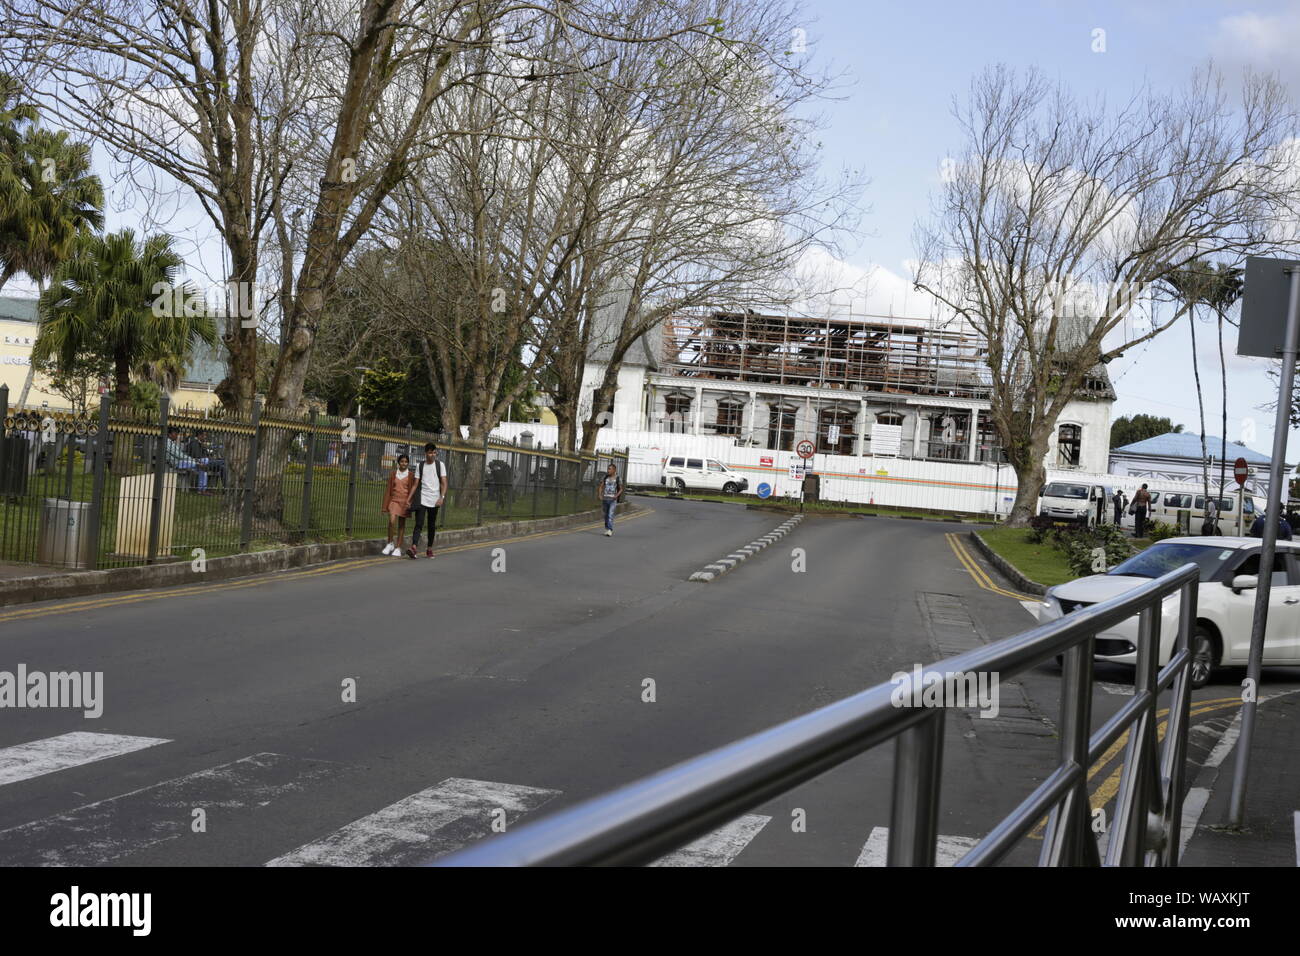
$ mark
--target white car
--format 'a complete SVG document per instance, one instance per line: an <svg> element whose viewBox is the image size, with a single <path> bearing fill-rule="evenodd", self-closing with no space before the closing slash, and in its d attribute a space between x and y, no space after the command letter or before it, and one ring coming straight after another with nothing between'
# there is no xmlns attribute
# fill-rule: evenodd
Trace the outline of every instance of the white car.
<svg viewBox="0 0 1300 956"><path fill-rule="evenodd" d="M661 475L661 485L683 491L690 489L716 491L728 494L738 494L748 488L748 479L736 473L717 460L679 456L666 458Z"/></svg>
<svg viewBox="0 0 1300 956"><path fill-rule="evenodd" d="M1034 610L1040 622L1050 621L1076 610L1116 596L1190 562L1200 567L1196 623L1192 637L1192 685L1199 688L1208 682L1215 667L1247 665L1262 541L1253 537L1173 537L1160 541L1104 574L1093 575L1049 588ZM1289 541L1278 541L1274 564L1262 664L1269 666L1300 666L1300 551L1293 550ZM1135 665L1138 624L1136 616L1096 636L1095 659ZM1179 595L1175 593L1164 600L1158 664L1168 664L1177 635Z"/></svg>

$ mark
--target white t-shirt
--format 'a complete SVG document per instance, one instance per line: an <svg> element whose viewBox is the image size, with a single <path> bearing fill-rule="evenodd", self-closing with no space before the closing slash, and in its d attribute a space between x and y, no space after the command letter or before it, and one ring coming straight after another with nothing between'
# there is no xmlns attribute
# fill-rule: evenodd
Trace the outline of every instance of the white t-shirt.
<svg viewBox="0 0 1300 956"><path fill-rule="evenodd" d="M417 464L417 476L420 480L420 504L425 507L432 507L436 506L441 495L441 484L439 479L447 475L446 465L440 460L436 458L434 464L436 468L429 468L429 479L425 481L425 470L429 463L422 461Z"/></svg>

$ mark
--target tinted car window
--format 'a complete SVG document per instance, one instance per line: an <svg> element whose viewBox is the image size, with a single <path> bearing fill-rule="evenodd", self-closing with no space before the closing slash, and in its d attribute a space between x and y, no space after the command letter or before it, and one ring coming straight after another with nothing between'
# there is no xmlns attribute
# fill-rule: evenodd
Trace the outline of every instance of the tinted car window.
<svg viewBox="0 0 1300 956"><path fill-rule="evenodd" d="M1290 584L1285 552L1280 550L1275 552L1274 559L1272 581L1272 586L1286 586ZM1246 558L1240 565L1233 570L1232 575L1259 575L1260 555L1256 553Z"/></svg>
<svg viewBox="0 0 1300 956"><path fill-rule="evenodd" d="M669 467L683 467L684 459L679 457L674 457L669 460Z"/></svg>
<svg viewBox="0 0 1300 956"><path fill-rule="evenodd" d="M1043 493L1045 497L1052 497L1086 499L1089 491L1088 486L1054 482L1047 485Z"/></svg>
<svg viewBox="0 0 1300 956"><path fill-rule="evenodd" d="M687 467L693 469L703 469L703 459L687 459Z"/></svg>
<svg viewBox="0 0 1300 956"><path fill-rule="evenodd" d="M1155 578L1174 570L1190 562L1196 564L1200 569L1199 581L1206 582L1213 580L1222 567L1226 559L1220 556L1226 550L1220 546L1160 542L1123 562L1108 572L1109 575L1126 575L1151 578Z"/></svg>

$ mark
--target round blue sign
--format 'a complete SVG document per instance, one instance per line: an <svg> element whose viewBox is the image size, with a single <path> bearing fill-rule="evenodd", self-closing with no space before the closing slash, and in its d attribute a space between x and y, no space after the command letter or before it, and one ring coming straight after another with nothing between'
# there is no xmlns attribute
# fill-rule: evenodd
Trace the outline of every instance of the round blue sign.
<svg viewBox="0 0 1300 956"><path fill-rule="evenodd" d="M772 486L768 483L765 482L758 485L756 491L757 494L760 499L767 499L772 493Z"/></svg>

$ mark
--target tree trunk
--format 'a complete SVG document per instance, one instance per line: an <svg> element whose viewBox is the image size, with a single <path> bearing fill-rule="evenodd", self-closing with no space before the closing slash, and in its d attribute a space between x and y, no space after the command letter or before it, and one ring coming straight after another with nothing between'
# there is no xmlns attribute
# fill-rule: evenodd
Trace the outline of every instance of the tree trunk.
<svg viewBox="0 0 1300 956"><path fill-rule="evenodd" d="M1037 514L1039 498L1046 481L1046 468L1044 461L1047 453L1049 430L1041 429L1031 436L1028 442L1017 443L1003 439L1006 444L1008 460L1017 477L1017 491L1007 522L1007 526L1026 527Z"/></svg>

